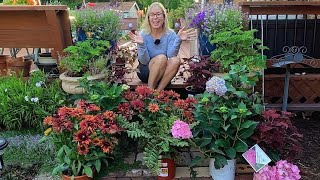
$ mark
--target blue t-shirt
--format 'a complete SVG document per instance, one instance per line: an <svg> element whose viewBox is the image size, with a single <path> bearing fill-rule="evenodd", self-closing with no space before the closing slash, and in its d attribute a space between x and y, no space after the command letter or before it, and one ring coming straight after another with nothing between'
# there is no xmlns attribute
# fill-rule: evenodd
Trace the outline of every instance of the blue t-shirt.
<svg viewBox="0 0 320 180"><path fill-rule="evenodd" d="M150 35L152 34L147 34L143 32L140 33L143 38L144 42L142 45L138 44L138 59L141 63L145 65L154 57L158 55L163 54L167 56L169 58L177 56L180 48L181 40L179 36L172 30L171 29L164 33L160 39L160 43L158 44L154 43L156 39L155 39Z"/></svg>

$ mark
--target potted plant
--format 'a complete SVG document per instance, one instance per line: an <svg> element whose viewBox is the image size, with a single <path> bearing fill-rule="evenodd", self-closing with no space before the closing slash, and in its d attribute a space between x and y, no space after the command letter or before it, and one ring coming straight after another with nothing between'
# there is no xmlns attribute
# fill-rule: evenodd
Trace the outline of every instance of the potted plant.
<svg viewBox="0 0 320 180"><path fill-rule="evenodd" d="M62 87L64 91L70 94L80 94L84 93L84 89L78 87L79 83L78 81L82 76L87 75L87 78L91 80L101 79L105 77L107 69L106 67L109 60L108 54L105 54L106 49L110 49L110 45L108 41L99 40L91 39L87 39L89 40L78 42L76 45L67 47L64 51L67 52L65 56L61 57L60 68L66 71L59 76L62 81Z"/></svg>
<svg viewBox="0 0 320 180"><path fill-rule="evenodd" d="M188 143L184 140L192 137L191 131L193 119L192 113L193 105L196 101L192 98L188 98L185 100L179 99L179 95L173 91L165 91L157 92L145 86L139 86L133 91L129 91L125 93L125 98L127 101L118 105L118 111L122 116L126 117L123 122L120 122L120 125L127 130L128 136L132 138L138 138L139 142L143 143L144 150L144 160L147 167L155 174L166 176L170 179L174 178L174 174L170 174L170 172L175 172L170 170L169 169L169 174L161 174L159 161L164 158L174 158L169 156L174 147L181 147L188 146Z"/></svg>
<svg viewBox="0 0 320 180"><path fill-rule="evenodd" d="M111 41L112 50L116 41L120 36L121 24L120 19L121 15L115 11L111 10L101 9L94 10L90 9L81 9L74 12L75 19L72 22L72 27L77 31L77 35L78 41L82 41L87 39L91 37L100 40L104 40Z"/></svg>
<svg viewBox="0 0 320 180"><path fill-rule="evenodd" d="M203 93L205 91L206 83L214 74L214 72L218 72L219 68L219 64L211 60L209 56L200 56L199 60L194 58L187 59L189 67L187 70L190 74L185 82L189 85L185 88L190 94L194 95L199 93Z"/></svg>
<svg viewBox="0 0 320 180"><path fill-rule="evenodd" d="M281 111L281 112L274 109L270 109L263 112L262 117L251 139L257 144L268 154L271 159L275 162L279 161L281 159L285 159L290 161L293 160L296 155L302 152L303 149L301 143L304 137L298 131L291 121L294 115L293 113Z"/></svg>
<svg viewBox="0 0 320 180"><path fill-rule="evenodd" d="M59 108L57 114L54 114L45 118L43 122L47 129L44 133L45 135L43 140L49 138L53 143L57 149L56 157L59 163L53 170L53 174L61 174L63 179L75 179L79 176L83 176L87 179L92 179L94 172L99 172L103 162L107 164L107 160L111 155L117 143L116 135L120 133L121 130L117 124L117 115L110 111L101 112L99 107L94 104L87 103L81 99L77 103L77 107L63 107Z"/></svg>
<svg viewBox="0 0 320 180"><path fill-rule="evenodd" d="M222 71L227 73L230 69L230 66L235 64L241 66L246 65L249 72L254 71L259 71L263 70L266 66L266 56L262 55L257 51L267 49L267 48L261 45L261 40L254 38L254 34L257 30L244 30L243 27L238 27L231 30L225 30L221 31L210 37L210 42L216 44L217 48L211 52L211 59L219 63Z"/></svg>
<svg viewBox="0 0 320 180"><path fill-rule="evenodd" d="M186 19L189 24L189 26L193 28L197 28L199 32L198 34L198 38L200 46L200 55L210 55L212 51L216 49L216 45L210 41L210 38L214 38L216 33L218 33L222 31L231 30L235 28L245 26L247 23L247 19L245 15L244 15L239 7L233 4L224 4L208 3L203 7L199 6L201 5L196 5L188 10L186 13Z"/></svg>
<svg viewBox="0 0 320 180"><path fill-rule="evenodd" d="M258 76L248 76L246 66L232 65L230 71L222 78L214 76L206 83L206 92L197 96L198 104L196 104L194 113L197 124L193 129L193 145L199 149L203 153L205 157L211 158L209 168L210 174L214 179L233 180L235 175L235 159L248 149L247 141L254 131L258 123L251 119L256 115L262 114L263 106L262 101L258 94L252 92L252 88L258 79ZM194 164L201 159L199 156L194 159Z"/></svg>

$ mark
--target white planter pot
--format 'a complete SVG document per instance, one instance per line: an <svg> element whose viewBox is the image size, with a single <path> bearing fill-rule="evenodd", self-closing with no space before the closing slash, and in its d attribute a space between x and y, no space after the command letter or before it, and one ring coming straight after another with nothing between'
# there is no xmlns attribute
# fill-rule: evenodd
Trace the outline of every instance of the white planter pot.
<svg viewBox="0 0 320 180"><path fill-rule="evenodd" d="M209 168L209 172L212 179L217 180L233 180L235 179L236 161L235 159L231 160L227 160L227 166L226 164L223 168L217 169L215 168L214 163L215 159L213 158L210 159Z"/></svg>
<svg viewBox="0 0 320 180"><path fill-rule="evenodd" d="M59 77L62 82L62 88L66 93L73 94L84 94L85 92L84 88L78 87L81 84L78 81L78 80L83 77L70 77L66 76L66 72L63 72ZM88 80L95 80L102 79L107 76L104 74L99 74L94 76L90 76L89 75Z"/></svg>

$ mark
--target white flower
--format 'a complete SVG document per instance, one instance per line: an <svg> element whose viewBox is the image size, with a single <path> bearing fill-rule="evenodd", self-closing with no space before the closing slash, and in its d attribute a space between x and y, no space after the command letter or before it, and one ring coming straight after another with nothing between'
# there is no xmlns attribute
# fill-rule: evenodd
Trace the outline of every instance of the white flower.
<svg viewBox="0 0 320 180"><path fill-rule="evenodd" d="M37 102L39 101L38 97L34 97L36 98L31 98L31 101L36 103Z"/></svg>
<svg viewBox="0 0 320 180"><path fill-rule="evenodd" d="M29 97L27 96L24 97L25 101L29 101Z"/></svg>
<svg viewBox="0 0 320 180"><path fill-rule="evenodd" d="M123 90L127 90L130 89L130 86L129 86L125 84L123 84L122 87Z"/></svg>
<svg viewBox="0 0 320 180"><path fill-rule="evenodd" d="M7 92L7 89L3 90L6 92Z"/></svg>
<svg viewBox="0 0 320 180"><path fill-rule="evenodd" d="M37 88L38 87L42 87L41 86L43 83L43 81L40 81L36 83Z"/></svg>

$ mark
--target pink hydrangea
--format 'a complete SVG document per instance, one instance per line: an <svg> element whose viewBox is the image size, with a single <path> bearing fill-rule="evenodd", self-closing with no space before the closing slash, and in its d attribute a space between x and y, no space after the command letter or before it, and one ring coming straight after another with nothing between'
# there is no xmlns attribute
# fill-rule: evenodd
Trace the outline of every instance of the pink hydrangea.
<svg viewBox="0 0 320 180"><path fill-rule="evenodd" d="M297 180L301 179L300 172L299 168L295 165L290 163L285 160L281 160L277 162L275 166L266 166L259 171L259 172L254 174L254 176L253 180Z"/></svg>
<svg viewBox="0 0 320 180"><path fill-rule="evenodd" d="M174 122L174 123L171 130L172 135L174 138L183 139L187 139L192 138L192 134L191 130L189 126L189 124L178 119Z"/></svg>

